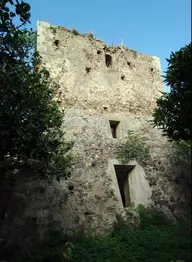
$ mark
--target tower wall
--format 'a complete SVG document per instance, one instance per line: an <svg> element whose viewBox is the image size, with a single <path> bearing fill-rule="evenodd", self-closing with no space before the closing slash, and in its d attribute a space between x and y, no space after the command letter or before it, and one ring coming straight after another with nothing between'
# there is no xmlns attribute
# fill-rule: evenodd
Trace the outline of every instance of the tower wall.
<svg viewBox="0 0 192 262"><path fill-rule="evenodd" d="M74 165L70 178L66 180L56 181L51 185L41 180L37 181L26 171L18 182L13 193L4 227L6 232L6 223L11 230L12 238L30 239L43 236L46 231L55 227L59 227L63 229L84 227L96 229L99 234L111 229L119 214L126 218L131 224L133 217L132 209L139 203L147 206L153 205L165 211L168 215L179 216L185 213L190 203L190 182L185 179L191 170L182 169L179 162L174 165L169 160L172 145L162 135L160 131L151 125L152 113L156 105L156 100L163 90L163 82L161 76L161 68L159 58L138 53L123 46L108 46L90 34L80 35L63 27L56 26L43 22L38 22L37 33L37 49L40 53L44 66L49 70L51 78L58 86L58 91L55 98L65 110L63 127L65 131L65 138L75 142L72 152L74 159ZM118 154L125 142L128 129L136 134L144 136L150 151L150 158L147 165L142 165L136 161L127 164L122 167L118 159ZM122 182L120 175L127 177L123 185L117 184ZM121 195L123 190L126 190L124 200Z"/></svg>

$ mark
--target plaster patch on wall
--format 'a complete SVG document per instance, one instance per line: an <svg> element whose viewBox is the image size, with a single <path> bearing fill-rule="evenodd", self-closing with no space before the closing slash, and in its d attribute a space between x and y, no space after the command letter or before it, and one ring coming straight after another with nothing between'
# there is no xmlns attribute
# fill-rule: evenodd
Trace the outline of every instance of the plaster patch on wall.
<svg viewBox="0 0 192 262"><path fill-rule="evenodd" d="M135 167L131 170L128 177L129 185L130 196L131 206L135 208L140 204L141 204L147 207L148 205L149 207L152 203L151 197L152 195L151 189L149 185L148 181L146 178L145 172L141 165L138 163L136 163Z"/></svg>

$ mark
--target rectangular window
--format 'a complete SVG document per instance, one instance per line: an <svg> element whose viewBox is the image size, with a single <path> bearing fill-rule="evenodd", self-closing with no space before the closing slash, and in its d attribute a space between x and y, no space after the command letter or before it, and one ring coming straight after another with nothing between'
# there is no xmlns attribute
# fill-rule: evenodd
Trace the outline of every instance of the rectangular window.
<svg viewBox="0 0 192 262"><path fill-rule="evenodd" d="M119 136L118 131L118 126L120 122L120 121L109 120L111 131L113 139L114 138L118 138L118 134Z"/></svg>

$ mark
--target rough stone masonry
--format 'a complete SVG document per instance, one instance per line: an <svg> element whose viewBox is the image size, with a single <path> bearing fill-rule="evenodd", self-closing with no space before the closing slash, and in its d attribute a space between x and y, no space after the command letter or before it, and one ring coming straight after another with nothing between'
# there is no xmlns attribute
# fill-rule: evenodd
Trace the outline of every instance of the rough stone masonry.
<svg viewBox="0 0 192 262"><path fill-rule="evenodd" d="M25 177L16 187L13 195L12 210L19 197L24 206L12 223L18 232L19 228L31 225L26 234L30 235L35 230L43 234L50 227L54 225L60 225L62 229L81 228L95 228L99 234L110 230L118 215L127 216L138 204L153 205L162 209L171 216L178 216L183 215L190 201L190 193L187 189L187 182L182 178L187 171L171 164L168 157L170 150L169 144L160 131L153 127L150 122L152 113L156 105L156 100L164 89L161 73L160 61L158 57L141 54L124 46L107 46L101 40L95 39L92 34L79 34L75 31L71 31L63 27L51 25L44 22L38 22L37 33L37 49L42 57L43 63L50 73L51 77L59 86L56 98L65 110L63 127L66 133L66 138L75 142L73 152L75 164L70 179L61 181L50 185L41 181L37 182ZM128 130L132 130L137 134L145 135L150 151L150 160L147 166L143 166L135 160L123 165L118 160L119 149L125 141ZM7 222L11 216L11 211L7 215Z"/></svg>

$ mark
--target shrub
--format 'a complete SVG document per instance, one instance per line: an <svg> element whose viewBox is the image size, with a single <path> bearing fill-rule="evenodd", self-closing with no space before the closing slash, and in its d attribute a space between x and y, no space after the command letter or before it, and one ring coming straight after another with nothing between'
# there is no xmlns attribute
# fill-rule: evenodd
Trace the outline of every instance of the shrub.
<svg viewBox="0 0 192 262"><path fill-rule="evenodd" d="M57 30L55 27L51 26L50 27L50 28L54 34L58 31Z"/></svg>
<svg viewBox="0 0 192 262"><path fill-rule="evenodd" d="M127 163L131 160L137 160L141 162L145 162L149 157L149 149L146 144L144 138L138 135L133 134L133 131L128 131L127 140L125 144L123 146L119 154L119 157L122 163Z"/></svg>
<svg viewBox="0 0 192 262"><path fill-rule="evenodd" d="M72 29L72 33L75 35L80 35L80 34L76 29Z"/></svg>
<svg viewBox="0 0 192 262"><path fill-rule="evenodd" d="M137 209L136 209L139 214L140 218L140 227L147 227L152 225L155 226L166 226L171 224L171 222L165 214L161 211L154 208L149 208L151 207L146 208L142 205L138 205Z"/></svg>
<svg viewBox="0 0 192 262"><path fill-rule="evenodd" d="M141 223L139 227L135 228L129 227L123 220L119 220L115 225L112 234L101 236L94 236L90 234L79 237L75 234L74 236L65 236L62 234L58 234L51 238L37 250L32 252L30 258L23 260L26 262L45 262L60 261L60 254L64 253L66 240L67 242L72 243L71 248L68 253L68 261L77 262L84 262L88 261L95 262L165 262L175 261L180 262L183 260L178 260L178 256L186 262L191 262L191 239L189 227L187 223L171 223L162 213L155 210L146 209L142 206L138 206L138 211L140 215Z"/></svg>

